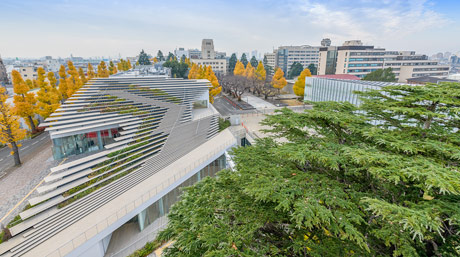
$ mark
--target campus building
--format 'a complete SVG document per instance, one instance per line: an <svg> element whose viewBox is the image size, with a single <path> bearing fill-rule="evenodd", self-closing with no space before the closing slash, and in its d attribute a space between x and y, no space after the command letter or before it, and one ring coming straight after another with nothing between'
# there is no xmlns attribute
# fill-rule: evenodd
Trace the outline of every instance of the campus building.
<svg viewBox="0 0 460 257"><path fill-rule="evenodd" d="M53 143L53 154L56 160L66 160L63 164L52 168L50 173L36 190L36 195L28 200L30 205L20 213L20 219L10 224L10 231L13 237L0 245L0 256L127 256L154 238L158 231L167 224L166 215L174 202L178 200L182 187L194 184L206 176L213 176L227 165L226 151L236 145L238 141L229 130L218 132L218 113L209 102L209 82L205 80L192 80L172 79L161 76L143 76L137 73L126 73L108 78L96 78L86 84L40 125L48 130Z"/></svg>
<svg viewBox="0 0 460 257"><path fill-rule="evenodd" d="M211 66L213 71L217 74L221 74L225 75L227 73L228 67L227 68L228 62L225 57L225 53L215 51L213 41L212 39L203 39L202 42L201 53L199 58L198 58L190 53L191 61L192 63L196 63L199 67L200 65L205 66Z"/></svg>
<svg viewBox="0 0 460 257"><path fill-rule="evenodd" d="M307 45L300 46L281 46L277 49L276 53L276 57L275 61L276 61L275 67L281 68L286 75L291 69L292 64L296 62L302 64L303 67L306 68L311 64L318 66L319 60L319 51L320 47L311 46Z"/></svg>
<svg viewBox="0 0 460 257"><path fill-rule="evenodd" d="M319 56L318 75L343 74L350 74L362 78L369 73L379 69L383 69L391 67L398 81L404 83L410 78L419 77L430 76L447 77L449 70L449 65L441 65L436 61L431 60L425 55L416 54L415 51L388 51L383 48L376 48L373 46L366 46L359 40L353 40L349 41L345 41L342 46L324 46L319 49Z"/></svg>

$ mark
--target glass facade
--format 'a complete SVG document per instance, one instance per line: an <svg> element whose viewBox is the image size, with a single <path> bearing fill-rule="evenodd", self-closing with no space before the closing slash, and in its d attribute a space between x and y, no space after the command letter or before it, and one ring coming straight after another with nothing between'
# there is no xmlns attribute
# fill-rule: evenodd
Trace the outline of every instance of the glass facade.
<svg viewBox="0 0 460 257"><path fill-rule="evenodd" d="M173 204L178 201L182 192L182 188L185 187L190 186L201 180L203 178L207 176L215 176L217 172L225 168L226 166L226 160L225 155L221 155L221 156L202 169L194 175L172 190L160 199L148 207L133 219L137 219L139 226L139 230L142 231L146 227L151 224L156 220L169 212Z"/></svg>
<svg viewBox="0 0 460 257"><path fill-rule="evenodd" d="M114 128L116 129L111 129L80 134L68 136L67 137L55 138L53 140L53 156L55 160L58 160L72 155L76 155L95 151L103 149L103 146L111 143L115 142L113 138L118 137L118 129Z"/></svg>
<svg viewBox="0 0 460 257"><path fill-rule="evenodd" d="M304 100L307 101L317 102L328 101L345 102L349 102L356 105L360 105L360 101L357 95L352 92L356 91L363 91L369 89L378 89L382 86L372 85L372 83L367 83L360 81L350 80L346 80L326 79L322 78L306 77L306 82Z"/></svg>

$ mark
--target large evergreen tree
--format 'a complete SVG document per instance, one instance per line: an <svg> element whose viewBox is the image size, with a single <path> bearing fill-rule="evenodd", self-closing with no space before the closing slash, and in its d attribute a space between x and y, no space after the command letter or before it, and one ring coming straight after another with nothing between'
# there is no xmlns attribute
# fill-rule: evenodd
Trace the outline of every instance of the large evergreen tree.
<svg viewBox="0 0 460 257"><path fill-rule="evenodd" d="M298 62L294 62L291 66L288 73L288 78L291 79L295 77L300 75L300 74L304 69L302 64Z"/></svg>
<svg viewBox="0 0 460 257"><path fill-rule="evenodd" d="M396 80L395 74L393 72L391 67L384 69L379 69L371 72L364 76L363 80L374 81L393 82L397 81Z"/></svg>
<svg viewBox="0 0 460 257"><path fill-rule="evenodd" d="M251 60L250 58L250 62L253 67L257 67L258 63L258 62L255 56L252 56Z"/></svg>
<svg viewBox="0 0 460 257"><path fill-rule="evenodd" d="M165 58L161 50L159 50L157 54L157 60L160 61L165 61Z"/></svg>
<svg viewBox="0 0 460 257"><path fill-rule="evenodd" d="M244 67L246 67L248 63L247 57L245 53L243 53L240 59L240 62L243 63Z"/></svg>
<svg viewBox="0 0 460 257"><path fill-rule="evenodd" d="M307 68L309 69L312 75L317 75L317 67L312 63L310 64L309 64Z"/></svg>
<svg viewBox="0 0 460 257"><path fill-rule="evenodd" d="M230 73L233 73L233 71L235 68L235 66L238 60L235 53L233 53L230 58L229 61L229 69Z"/></svg>
<svg viewBox="0 0 460 257"><path fill-rule="evenodd" d="M139 65L151 65L151 63L148 56L144 51L143 48L141 52L140 52L138 61Z"/></svg>
<svg viewBox="0 0 460 257"><path fill-rule="evenodd" d="M458 83L444 83L439 85L407 86L389 86L381 90L361 93L362 105L357 107L347 103L326 102L314 103L314 108L299 114L285 108L276 115L270 116L262 123L270 128L268 137L258 141L254 146L233 150L235 171L221 171L216 178L207 178L186 190L169 214L169 224L159 237L164 240L174 240L172 247L166 250L166 256L460 256L460 168L460 87Z"/></svg>

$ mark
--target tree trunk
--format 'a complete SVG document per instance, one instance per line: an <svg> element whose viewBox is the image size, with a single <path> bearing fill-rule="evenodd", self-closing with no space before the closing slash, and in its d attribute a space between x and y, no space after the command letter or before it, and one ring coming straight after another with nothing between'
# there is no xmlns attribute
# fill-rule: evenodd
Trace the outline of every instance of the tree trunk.
<svg viewBox="0 0 460 257"><path fill-rule="evenodd" d="M36 130L36 129L32 116L28 116L29 121L31 125L31 128L33 134Z"/></svg>
<svg viewBox="0 0 460 257"><path fill-rule="evenodd" d="M16 142L11 142L12 149L14 158L15 166L20 166L21 164L19 153L19 152Z"/></svg>

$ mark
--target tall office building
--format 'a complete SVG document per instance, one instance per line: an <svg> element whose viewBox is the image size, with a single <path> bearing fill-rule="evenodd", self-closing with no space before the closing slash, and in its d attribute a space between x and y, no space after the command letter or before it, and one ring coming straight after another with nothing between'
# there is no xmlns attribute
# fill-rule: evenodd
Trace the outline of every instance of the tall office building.
<svg viewBox="0 0 460 257"><path fill-rule="evenodd" d="M36 190L36 195L28 200L31 207L22 211L19 219L11 223L10 231L13 237L0 245L0 256L127 256L153 239L167 223L166 215L174 202L178 200L182 187L192 185L206 176L213 176L220 170L226 167L226 151L236 144L237 140L229 130L218 132L218 113L209 103L209 80L193 80L171 79L160 76L144 76L138 71L120 74L107 78L94 79L74 94L41 125L48 130L53 143L53 154L56 159L68 158L72 160L51 169L51 173Z"/></svg>

